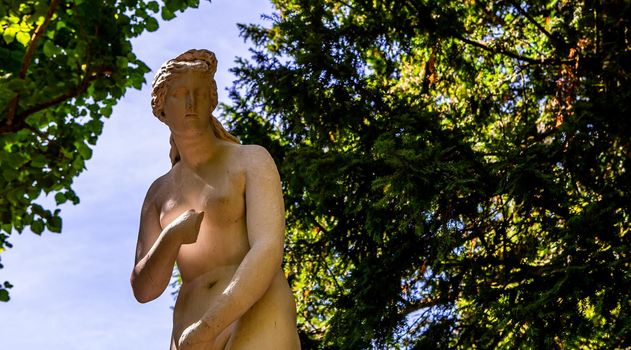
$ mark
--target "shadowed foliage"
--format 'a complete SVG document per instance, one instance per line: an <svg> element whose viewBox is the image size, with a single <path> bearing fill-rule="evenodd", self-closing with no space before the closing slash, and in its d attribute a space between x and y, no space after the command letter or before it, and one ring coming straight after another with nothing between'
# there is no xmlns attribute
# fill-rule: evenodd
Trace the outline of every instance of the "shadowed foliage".
<svg viewBox="0 0 631 350"><path fill-rule="evenodd" d="M286 270L298 301L299 325L304 348L334 349L389 348L498 348L502 349L625 348L631 346L629 223L630 99L630 4L622 1L373 1L277 0L268 26L241 25L242 35L253 44L251 59L239 59L233 71L239 77L231 91L233 106L223 106L234 132L242 141L267 146L279 164L286 198L288 234Z"/></svg>

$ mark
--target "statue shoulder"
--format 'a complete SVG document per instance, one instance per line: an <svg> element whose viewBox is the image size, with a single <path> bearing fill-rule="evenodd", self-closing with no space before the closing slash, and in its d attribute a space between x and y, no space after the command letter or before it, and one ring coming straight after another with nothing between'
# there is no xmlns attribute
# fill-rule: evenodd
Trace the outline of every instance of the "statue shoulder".
<svg viewBox="0 0 631 350"><path fill-rule="evenodd" d="M144 204L145 206L160 207L166 194L168 189L168 185L171 180L171 170L165 174L161 176L154 180L152 184L150 185L145 198Z"/></svg>
<svg viewBox="0 0 631 350"><path fill-rule="evenodd" d="M253 144L249 144L247 145L240 145L240 151L241 157L245 162L245 166L249 169L253 167L255 168L266 167L264 168L275 166L274 160L268 150L264 147L259 145Z"/></svg>
<svg viewBox="0 0 631 350"><path fill-rule="evenodd" d="M266 162L272 160L273 162L272 156L266 148L262 146L258 145L239 145L241 157L242 155L246 160L250 161L259 162Z"/></svg>

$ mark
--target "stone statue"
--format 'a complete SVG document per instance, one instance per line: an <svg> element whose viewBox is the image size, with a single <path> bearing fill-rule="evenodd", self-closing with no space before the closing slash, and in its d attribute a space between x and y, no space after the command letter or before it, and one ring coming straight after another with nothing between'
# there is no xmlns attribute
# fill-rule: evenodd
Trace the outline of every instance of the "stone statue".
<svg viewBox="0 0 631 350"><path fill-rule="evenodd" d="M281 267L284 239L284 206L279 175L273 160L264 147L253 145L241 145L235 137L227 132L211 113L217 105L217 93L214 78L217 62L214 54L207 50L189 50L161 66L152 84L152 106L154 115L169 127L171 134L171 154L172 168L150 186L142 208L135 263L131 278L134 295L141 304L155 299L167 288L176 261L183 281L174 307L171 349L187 350L210 349L300 349L297 332L295 301Z"/></svg>

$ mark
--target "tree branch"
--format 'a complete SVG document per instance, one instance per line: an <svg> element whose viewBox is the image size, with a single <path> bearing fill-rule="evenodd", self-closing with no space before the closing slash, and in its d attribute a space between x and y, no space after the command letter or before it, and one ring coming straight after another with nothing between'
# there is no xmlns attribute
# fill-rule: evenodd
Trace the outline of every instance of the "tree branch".
<svg viewBox="0 0 631 350"><path fill-rule="evenodd" d="M483 43L463 37L464 36L453 36L457 39L471 45L492 53L498 53L515 59L533 64L558 64L571 63L571 60L560 60L555 58L537 59L525 56L520 55L511 51L506 50L502 49L495 49Z"/></svg>
<svg viewBox="0 0 631 350"><path fill-rule="evenodd" d="M18 123L0 125L0 135L16 132L26 126L26 118L31 115L47 108L66 101L79 95L86 91L89 86L89 83L97 79L102 76L108 76L111 74L112 68L108 67L101 67L95 72L86 72L85 78L81 81L77 87L71 89L65 93L45 102L40 103L29 108L17 115Z"/></svg>
<svg viewBox="0 0 631 350"><path fill-rule="evenodd" d="M533 24L552 42L558 49L559 44L563 44L565 46L565 42L554 36L548 31L539 23L526 11L514 0L510 0L510 2L519 12L521 14L526 18Z"/></svg>
<svg viewBox="0 0 631 350"><path fill-rule="evenodd" d="M557 64L570 63L573 61L567 60L561 60L556 58L538 59L521 55L517 53L507 50L493 48L483 43L467 38L464 36L457 33L447 34L463 42L495 54L502 54L515 59L533 64ZM414 10L420 13L421 9L414 2L408 1L408 3L412 8ZM541 27L540 29L544 31L553 39L553 38L549 32L545 31L545 28ZM539 27L541 26L538 23L534 22ZM524 10L517 6L520 11ZM534 21L533 17L532 21Z"/></svg>
<svg viewBox="0 0 631 350"><path fill-rule="evenodd" d="M36 29L32 36L31 41L24 56L22 66L20 71L19 76L22 80L26 75L27 71L30 64L38 42L43 35L51 19L59 4L59 0L52 0L45 18L44 22L39 25Z"/></svg>
<svg viewBox="0 0 631 350"><path fill-rule="evenodd" d="M422 299L407 303L401 310L401 314L408 315L419 310L436 306L450 302L456 299L452 297L445 298L437 297L433 298L428 295Z"/></svg>
<svg viewBox="0 0 631 350"><path fill-rule="evenodd" d="M44 21L38 26L33 34L29 45L24 56L21 68L19 74L19 79L24 79L26 75L38 42L44 33L59 3L59 0L52 0ZM19 95L16 95L9 103L6 126L10 129L14 121L19 99Z"/></svg>
<svg viewBox="0 0 631 350"><path fill-rule="evenodd" d="M84 90L80 89L72 89L72 90L45 102L43 102L32 107L19 114L19 117L23 117L25 120L27 116L35 113L47 108L66 101L70 99L79 95Z"/></svg>

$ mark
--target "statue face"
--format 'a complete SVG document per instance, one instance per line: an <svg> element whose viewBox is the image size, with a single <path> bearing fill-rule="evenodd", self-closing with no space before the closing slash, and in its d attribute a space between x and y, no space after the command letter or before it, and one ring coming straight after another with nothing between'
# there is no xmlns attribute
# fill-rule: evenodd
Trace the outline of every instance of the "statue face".
<svg viewBox="0 0 631 350"><path fill-rule="evenodd" d="M210 127L210 117L211 109L209 76L207 72L190 70L178 74L170 81L164 103L162 121L164 121L175 135L179 135L186 134Z"/></svg>

